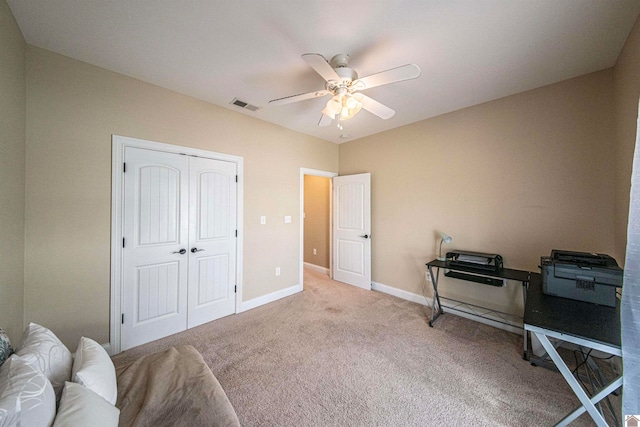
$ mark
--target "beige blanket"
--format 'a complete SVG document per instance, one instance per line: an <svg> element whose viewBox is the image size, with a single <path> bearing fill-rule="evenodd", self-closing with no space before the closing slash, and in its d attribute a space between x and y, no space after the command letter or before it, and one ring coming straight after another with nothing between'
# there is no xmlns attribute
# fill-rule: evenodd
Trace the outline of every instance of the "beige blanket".
<svg viewBox="0 0 640 427"><path fill-rule="evenodd" d="M196 349L191 346L182 346L142 357L127 365L117 368L118 398L116 405L120 410L119 426L240 426L238 418L223 389Z"/></svg>

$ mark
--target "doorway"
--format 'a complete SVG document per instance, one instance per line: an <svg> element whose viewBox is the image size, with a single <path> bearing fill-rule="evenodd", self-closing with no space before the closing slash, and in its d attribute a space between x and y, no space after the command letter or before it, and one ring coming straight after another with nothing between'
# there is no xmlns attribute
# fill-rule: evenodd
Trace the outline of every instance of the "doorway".
<svg viewBox="0 0 640 427"><path fill-rule="evenodd" d="M330 252L329 250L331 246L330 231L331 224L330 219L331 211L330 206L331 184L331 178L311 175L305 175L304 180L304 262L305 268L310 268L324 273L329 275L330 267Z"/></svg>
<svg viewBox="0 0 640 427"><path fill-rule="evenodd" d="M331 276L332 249L331 232L332 190L332 178L339 175L337 173L312 169L300 168L300 283L304 286L304 268L310 268L324 273Z"/></svg>
<svg viewBox="0 0 640 427"><path fill-rule="evenodd" d="M371 207L370 203L371 177L370 173L340 176L337 173L301 168L300 173L300 221L299 282L304 289L305 245L305 176L329 178L329 216L328 275L335 280L365 289L371 290ZM313 255L313 246L308 248Z"/></svg>

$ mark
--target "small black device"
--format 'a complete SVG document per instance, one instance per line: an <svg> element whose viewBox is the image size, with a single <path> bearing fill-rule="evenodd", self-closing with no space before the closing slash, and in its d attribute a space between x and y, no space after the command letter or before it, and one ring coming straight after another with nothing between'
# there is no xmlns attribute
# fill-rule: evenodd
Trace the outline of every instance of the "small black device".
<svg viewBox="0 0 640 427"><path fill-rule="evenodd" d="M447 262L451 267L463 267L481 271L497 272L503 269L503 260L502 256L495 254L458 250L447 252L446 256Z"/></svg>

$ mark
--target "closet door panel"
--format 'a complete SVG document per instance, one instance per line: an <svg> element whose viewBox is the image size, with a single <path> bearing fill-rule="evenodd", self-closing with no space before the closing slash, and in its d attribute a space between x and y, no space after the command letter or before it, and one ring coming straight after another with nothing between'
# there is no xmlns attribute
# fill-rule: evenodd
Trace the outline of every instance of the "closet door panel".
<svg viewBox="0 0 640 427"><path fill-rule="evenodd" d="M123 294L121 338L121 346L123 350L184 330L187 324L187 300L188 256L186 250L188 243L188 160L182 156L154 151L127 147L125 151L124 198L123 227L124 231L123 266ZM180 249L186 249L182 255Z"/></svg>
<svg viewBox="0 0 640 427"><path fill-rule="evenodd" d="M190 247L188 306L188 328L231 314L235 312L235 288L236 282L235 273L237 192L236 187L236 163L193 157L190 161L190 219L189 223Z"/></svg>

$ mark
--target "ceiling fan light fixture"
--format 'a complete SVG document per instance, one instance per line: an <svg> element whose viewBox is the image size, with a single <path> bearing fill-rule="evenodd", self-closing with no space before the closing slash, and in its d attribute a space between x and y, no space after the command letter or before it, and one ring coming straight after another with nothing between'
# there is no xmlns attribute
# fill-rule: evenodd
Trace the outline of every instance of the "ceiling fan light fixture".
<svg viewBox="0 0 640 427"><path fill-rule="evenodd" d="M350 96L346 98L345 105L348 109L353 109L357 107L358 103L358 102L354 97Z"/></svg>
<svg viewBox="0 0 640 427"><path fill-rule="evenodd" d="M359 112L362 107L361 96L358 94L346 94L342 99L342 107L340 112L340 116L341 120L347 120L355 116Z"/></svg>
<svg viewBox="0 0 640 427"><path fill-rule="evenodd" d="M343 109L341 96L337 95L336 95L327 102L325 110L323 110L323 113L329 116L333 117L337 114L341 113L342 107Z"/></svg>
<svg viewBox="0 0 640 427"><path fill-rule="evenodd" d="M322 111L321 110L322 114L329 117L333 120L335 118L335 114L333 114L329 111L327 107L325 107Z"/></svg>

